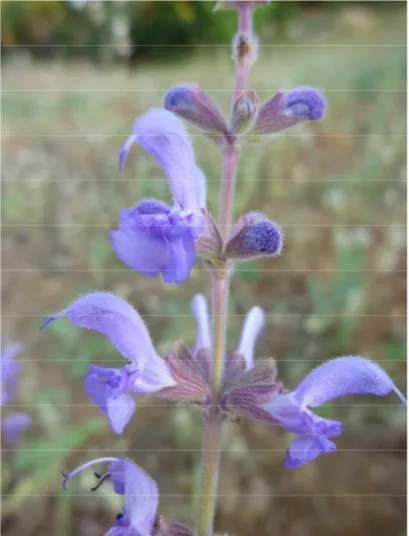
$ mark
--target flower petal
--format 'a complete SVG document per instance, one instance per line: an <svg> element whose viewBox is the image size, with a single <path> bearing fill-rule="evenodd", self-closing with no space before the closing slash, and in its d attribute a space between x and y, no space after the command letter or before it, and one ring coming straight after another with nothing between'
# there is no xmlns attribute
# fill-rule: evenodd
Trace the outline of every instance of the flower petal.
<svg viewBox="0 0 409 536"><path fill-rule="evenodd" d="M120 435L129 422L136 408L136 403L130 396L124 393L115 398L107 398L107 411L106 413L111 424L112 429L116 434Z"/></svg>
<svg viewBox="0 0 409 536"><path fill-rule="evenodd" d="M167 174L175 201L186 210L197 211L195 188L195 178L196 168L193 150L190 140L183 124L174 114L164 109L154 108L135 120L133 127L133 134L127 141L120 153L120 169L122 168L126 157L133 143L138 143L157 160Z"/></svg>
<svg viewBox="0 0 409 536"><path fill-rule="evenodd" d="M154 348L148 332L141 318L132 306L123 299L108 292L96 292L86 295L73 302L68 308L51 317L43 324L42 329L61 316L67 315L71 322L81 327L98 331L108 337L124 357L132 361L154 359L159 357Z"/></svg>
<svg viewBox="0 0 409 536"><path fill-rule="evenodd" d="M205 208L207 199L207 186L206 177L203 171L200 167L196 166L195 171L195 184L196 200L198 208Z"/></svg>
<svg viewBox="0 0 409 536"><path fill-rule="evenodd" d="M246 370L251 369L254 365L254 361L253 359L256 341L262 330L265 324L265 315L263 311L260 307L256 306L250 310L245 319L238 348L237 353L244 356L246 363Z"/></svg>
<svg viewBox="0 0 409 536"><path fill-rule="evenodd" d="M287 452L287 458L284 462L284 466L288 468L295 468L305 464L317 458L321 454L336 450L336 445L331 441L324 437L305 435L304 436L296 437L291 444Z"/></svg>
<svg viewBox="0 0 409 536"><path fill-rule="evenodd" d="M171 373L164 359L159 357L154 360L148 360L143 367L143 372L137 376L133 383L128 386L129 391L136 394L152 394L164 388L174 386L176 382Z"/></svg>
<svg viewBox="0 0 409 536"><path fill-rule="evenodd" d="M144 534L150 535L154 524L159 502L158 489L156 483L148 474L130 460L124 459L116 461L109 465L109 470L112 474L112 479L114 483L114 488L117 493L123 489L125 499L123 511L125 520L135 530L137 535Z"/></svg>
<svg viewBox="0 0 409 536"><path fill-rule="evenodd" d="M164 281L170 283L181 284L187 280L194 265L196 258L195 240L190 234L186 233L186 235L170 243L170 254L168 262L162 273Z"/></svg>
<svg viewBox="0 0 409 536"><path fill-rule="evenodd" d="M18 442L20 438L22 432L31 427L32 423L32 419L27 413L14 412L9 414L2 420L1 424L6 437L10 442Z"/></svg>
<svg viewBox="0 0 409 536"><path fill-rule="evenodd" d="M200 350L204 348L211 349L211 338L209 317L207 303L205 297L201 294L197 294L194 298L192 302L192 307L193 313L196 319L197 329L197 334L194 355Z"/></svg>
<svg viewBox="0 0 409 536"><path fill-rule="evenodd" d="M147 231L141 230L135 230L130 233L122 230L116 231L111 230L109 234L114 252L120 260L130 268L147 276L155 276L163 270L169 260L170 250L169 244L164 240L154 236Z"/></svg>
<svg viewBox="0 0 409 536"><path fill-rule="evenodd" d="M115 433L119 435L122 434L125 427L129 422L135 410L136 406L135 401L128 395L124 393L115 398L109 396L109 386L103 381L102 381L96 373L91 372L87 376L84 383L87 392L97 406L106 414Z"/></svg>
<svg viewBox="0 0 409 536"><path fill-rule="evenodd" d="M350 356L352 357L340 357L325 363L308 374L295 390L294 394L298 402L304 406L317 407L337 397L353 394L371 394L379 396L386 396L394 390L406 406L406 400L383 369L374 362L363 358Z"/></svg>

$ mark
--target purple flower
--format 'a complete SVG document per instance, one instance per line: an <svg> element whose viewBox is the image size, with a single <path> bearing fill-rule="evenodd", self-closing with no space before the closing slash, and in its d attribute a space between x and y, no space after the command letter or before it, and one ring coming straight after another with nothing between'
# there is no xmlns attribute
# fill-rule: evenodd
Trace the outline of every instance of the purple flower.
<svg viewBox="0 0 409 536"><path fill-rule="evenodd" d="M135 403L129 394L152 394L166 387L174 386L175 382L165 362L157 353L153 345L149 334L142 320L133 307L121 298L106 292L95 292L79 298L66 309L49 318L43 325L42 329L60 317L66 315L71 322L81 327L98 331L106 336L116 346L119 351L131 363L118 369L104 368L90 364L90 370L85 380L86 391L96 404L107 416L113 429L117 434L121 434L128 423L135 410Z"/></svg>
<svg viewBox="0 0 409 536"><path fill-rule="evenodd" d="M297 435L288 449L285 467L294 468L313 460L323 453L336 450L336 445L329 439L338 436L343 432L342 422L321 418L308 408L317 407L340 396L354 394L371 394L384 397L394 391L406 406L406 400L402 394L396 387L385 371L375 363L361 357L340 357L323 364L309 373L294 391L278 395L262 406L279 424L289 431Z"/></svg>
<svg viewBox="0 0 409 536"><path fill-rule="evenodd" d="M316 89L308 88L296 88L288 92L279 92L270 100L260 108L254 128L250 134L260 135L267 134L273 134L293 126L301 122L308 120L320 120L324 115L326 104L324 97Z"/></svg>
<svg viewBox="0 0 409 536"><path fill-rule="evenodd" d="M103 536L148 536L152 534L159 502L158 489L154 480L144 471L130 460L123 458L115 458L107 457L93 460L77 468L69 474L63 474L63 488L65 489L69 480L81 471L97 464L108 463L107 472L102 475L95 473L99 481L93 490L97 489L107 478L111 479L115 493L124 496L124 503L122 512L117 515L114 523Z"/></svg>
<svg viewBox="0 0 409 536"><path fill-rule="evenodd" d="M21 363L15 359L20 352L24 349L23 345L16 343L11 343L1 352L0 359L1 368L0 373L1 397L1 406L10 402L15 398L18 376L21 367ZM32 423L31 417L25 413L17 412L11 412L1 420L1 427L7 439L12 442L18 442L22 432L30 427Z"/></svg>
<svg viewBox="0 0 409 536"><path fill-rule="evenodd" d="M24 348L20 343L9 343L1 353L0 357L1 375L0 379L1 395L0 399L1 401L1 405L12 401L15 396L16 387L21 366L21 363L15 359L17 356Z"/></svg>
<svg viewBox="0 0 409 536"><path fill-rule="evenodd" d="M1 423L2 429L5 434L6 438L11 442L19 442L22 432L26 430L31 427L32 423L32 419L28 414L20 412L11 412L5 417L3 419Z"/></svg>
<svg viewBox="0 0 409 536"><path fill-rule="evenodd" d="M202 171L196 166L191 142L181 121L172 113L163 109L152 109L136 120L133 127L133 132L120 152L119 166L122 170L127 155L133 143L138 143L160 163L168 177L174 200L172 208L159 200L143 200L131 209L125 209L120 212L118 230L109 232L113 247L119 259L131 268L148 276L155 276L160 272L165 282L179 284L187 280L194 265L196 257L196 241L204 230L204 222L201 210L206 205L206 181Z"/></svg>

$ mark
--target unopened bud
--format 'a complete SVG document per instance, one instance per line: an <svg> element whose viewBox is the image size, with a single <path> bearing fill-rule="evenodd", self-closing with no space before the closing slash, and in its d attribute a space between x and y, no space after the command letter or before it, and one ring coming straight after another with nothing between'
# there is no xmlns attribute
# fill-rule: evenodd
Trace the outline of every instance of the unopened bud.
<svg viewBox="0 0 409 536"><path fill-rule="evenodd" d="M230 130L232 134L243 134L252 128L256 119L258 111L258 98L255 91L244 91L236 101L233 108Z"/></svg>
<svg viewBox="0 0 409 536"><path fill-rule="evenodd" d="M245 65L248 69L257 60L258 56L258 40L255 34L251 33L240 33L236 34L233 40L233 59L237 65Z"/></svg>
<svg viewBox="0 0 409 536"><path fill-rule="evenodd" d="M257 213L250 213L241 219L234 235L230 240L227 245L224 252L226 257L232 259L248 259L263 256L275 256L280 254L283 246L283 236L281 231L277 225L261 214Z"/></svg>
<svg viewBox="0 0 409 536"><path fill-rule="evenodd" d="M264 5L268 4L271 0L219 0L215 6L214 11L225 10L237 10L244 7L251 6L251 5L255 7Z"/></svg>
<svg viewBox="0 0 409 536"><path fill-rule="evenodd" d="M200 89L198 85L192 86L176 86L168 91L165 95L164 100L164 108L187 120L207 133L225 135L228 131L226 122L224 117L216 105L205 92Z"/></svg>
<svg viewBox="0 0 409 536"><path fill-rule="evenodd" d="M321 93L314 89L310 88L297 88L289 92L279 92L271 99L260 108L252 134L272 134L288 128L307 120L320 120L324 115L326 103L324 98Z"/></svg>

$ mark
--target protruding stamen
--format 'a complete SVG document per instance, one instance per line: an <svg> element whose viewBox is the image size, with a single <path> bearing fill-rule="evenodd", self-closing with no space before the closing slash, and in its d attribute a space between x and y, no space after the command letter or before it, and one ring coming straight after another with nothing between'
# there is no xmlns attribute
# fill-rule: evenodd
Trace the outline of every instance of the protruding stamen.
<svg viewBox="0 0 409 536"><path fill-rule="evenodd" d="M94 473L95 475L99 480L98 484L89 490L94 491L95 491L99 489L99 488L107 478L111 477L113 475L110 473L106 473L103 475L102 476L97 473Z"/></svg>

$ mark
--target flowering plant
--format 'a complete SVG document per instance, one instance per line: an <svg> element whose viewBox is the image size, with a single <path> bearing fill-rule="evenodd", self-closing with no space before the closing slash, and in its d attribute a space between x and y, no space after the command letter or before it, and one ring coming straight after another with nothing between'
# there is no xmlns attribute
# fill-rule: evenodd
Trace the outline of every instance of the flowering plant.
<svg viewBox="0 0 409 536"><path fill-rule="evenodd" d="M274 360L254 361L255 343L264 326L264 312L255 305L245 319L240 339L234 352L226 352L229 287L236 263L264 256L273 257L282 253L283 237L280 227L266 216L255 211L242 215L233 223L235 181L242 144L270 137L301 122L322 119L325 109L325 99L316 89L305 87L279 92L260 106L256 92L245 87L252 64L257 60L258 42L252 28L252 10L264 0L221 0L219 9L236 9L240 28L232 41L236 73L230 117L226 117L198 85L172 87L165 95L163 108L152 109L135 120L131 135L118 155L121 170L133 144L138 144L158 161L167 176L173 197L172 206L158 200L146 199L120 212L118 229L110 233L113 249L120 260L132 269L150 278L160 274L166 283L181 284L188 279L199 256L211 275L213 286L211 319L205 296L194 296L192 307L197 326L195 348L188 348L181 341L175 342L164 357L159 355L139 314L123 299L108 292L95 292L81 297L45 322L45 326L65 315L77 326L98 331L108 338L128 362L119 368L108 369L92 365L85 379L85 390L107 417L115 433L122 434L136 408L133 394L153 395L165 400L191 402L202 410L204 429L200 506L195 528L191 529L158 516L159 494L155 482L140 468L126 458L101 458L88 462L64 476L63 487L78 472L96 464L108 463L106 474L95 473L98 482L94 489L109 478L116 493L124 496L124 506L105 536L213 536L222 433L226 423L240 413L285 429L295 436L288 449L284 467L294 468L310 462L325 453L336 450L334 439L342 433L342 423L318 416L312 409L340 396L361 393L385 396L394 391L405 405L406 400L383 369L375 363L358 356L344 356L328 361L310 372L294 390L286 390L278 378ZM220 213L216 220L206 209L206 175L196 164L191 141L181 119L188 121L220 149L223 161L220 194Z"/></svg>

